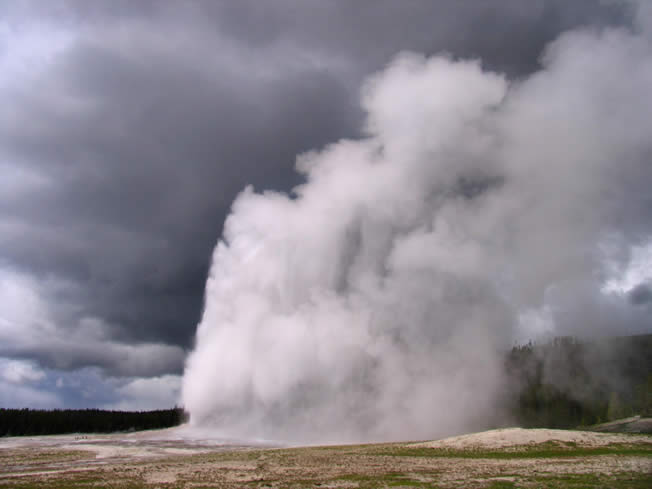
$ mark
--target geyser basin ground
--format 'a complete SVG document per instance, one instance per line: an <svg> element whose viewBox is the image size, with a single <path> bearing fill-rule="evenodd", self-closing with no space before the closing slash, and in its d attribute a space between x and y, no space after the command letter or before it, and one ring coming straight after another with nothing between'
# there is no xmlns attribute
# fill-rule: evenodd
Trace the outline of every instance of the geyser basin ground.
<svg viewBox="0 0 652 489"><path fill-rule="evenodd" d="M23 488L81 488L232 487L287 488L321 487L342 488L403 487L444 488L567 487L652 487L652 436L597 433L565 430L527 430L512 428L461 436L432 442L355 445L332 447L270 448L220 445L213 441L190 439L182 428L116 435L80 435L10 438L0 439L0 487Z"/></svg>

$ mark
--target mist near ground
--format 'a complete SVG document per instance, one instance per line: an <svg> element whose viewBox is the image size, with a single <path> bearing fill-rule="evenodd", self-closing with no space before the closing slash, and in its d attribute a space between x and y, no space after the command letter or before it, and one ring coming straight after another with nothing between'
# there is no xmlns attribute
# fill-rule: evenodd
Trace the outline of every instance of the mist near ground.
<svg viewBox="0 0 652 489"><path fill-rule="evenodd" d="M504 381L502 354L515 339L528 332L559 328L585 335L599 335L626 324L629 331L650 329L650 303L637 288L647 288L645 275L627 289L613 286L630 266L633 250L648 246L652 229L640 216L650 214L652 144L652 55L649 17L643 10L634 29L586 29L567 32L545 48L540 71L519 80L483 70L481 60L454 59L444 54L429 57L409 52L399 53L385 69L365 81L360 100L366 113L365 138L340 141L297 157L296 169L307 181L288 194L244 189L234 202L214 253L194 349L187 360L181 395L192 425L228 437L309 442L334 442L432 438L486 427L494 419Z"/></svg>

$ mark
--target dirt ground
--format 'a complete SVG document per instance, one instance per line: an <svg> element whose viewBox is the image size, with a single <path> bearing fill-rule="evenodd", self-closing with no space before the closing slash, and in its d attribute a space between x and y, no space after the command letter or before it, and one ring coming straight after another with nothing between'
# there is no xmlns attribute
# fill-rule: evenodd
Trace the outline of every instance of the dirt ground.
<svg viewBox="0 0 652 489"><path fill-rule="evenodd" d="M562 430L528 430L513 428L467 435L431 442L378 444L330 447L275 448L227 445L218 445L214 442L182 438L174 429L121 435L78 435L8 438L0 439L0 487L31 488L230 488L243 487L266 488L293 488L306 487L339 488L405 487L444 488L573 487L652 488L652 436L598 433Z"/></svg>

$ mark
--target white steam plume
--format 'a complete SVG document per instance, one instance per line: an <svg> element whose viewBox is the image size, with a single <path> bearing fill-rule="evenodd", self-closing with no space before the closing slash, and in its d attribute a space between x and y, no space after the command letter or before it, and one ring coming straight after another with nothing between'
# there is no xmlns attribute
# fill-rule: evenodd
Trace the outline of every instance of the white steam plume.
<svg viewBox="0 0 652 489"><path fill-rule="evenodd" d="M368 114L366 139L344 140L299 158L297 168L308 180L291 195L245 189L236 200L215 253L206 289L205 311L197 332L196 348L188 359L183 384L183 402L196 426L216 429L225 436L314 442L425 438L481 426L492 408L502 379L499 350L510 342L519 319L551 307L547 298L556 289L599 289L607 278L603 243L620 243L620 251L650 238L649 205L645 198L651 188L652 122L652 55L647 35L623 30L569 32L547 48L541 71L521 81L509 82L501 75L483 71L478 61L454 61L444 56L429 58L409 53L401 54L382 72L366 81L362 102Z"/></svg>

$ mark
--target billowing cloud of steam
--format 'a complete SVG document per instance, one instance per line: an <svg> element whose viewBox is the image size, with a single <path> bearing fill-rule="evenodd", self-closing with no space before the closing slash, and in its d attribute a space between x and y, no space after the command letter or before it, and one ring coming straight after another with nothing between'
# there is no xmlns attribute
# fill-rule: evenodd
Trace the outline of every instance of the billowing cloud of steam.
<svg viewBox="0 0 652 489"><path fill-rule="evenodd" d="M206 289L205 311L197 332L196 348L188 359L183 384L183 401L195 425L215 428L221 435L302 441L331 441L426 438L484 425L502 381L499 350L512 340L515 329L527 318L558 314L553 301L560 291L599 290L616 263L626 264L629 247L648 241L651 229L632 217L650 211L652 140L652 50L643 26L639 32L617 30L569 32L546 48L542 70L519 82L482 70L479 62L404 53L363 86L363 105L368 113L366 139L341 141L299 158L297 168L308 181L289 195L245 189L236 200L215 253Z"/></svg>

